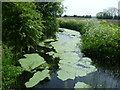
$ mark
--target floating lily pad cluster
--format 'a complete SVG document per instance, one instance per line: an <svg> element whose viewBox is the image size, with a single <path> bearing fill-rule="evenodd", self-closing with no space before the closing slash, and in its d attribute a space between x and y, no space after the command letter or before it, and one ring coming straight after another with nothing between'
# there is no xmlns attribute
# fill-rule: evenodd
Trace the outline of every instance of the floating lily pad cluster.
<svg viewBox="0 0 120 90"><path fill-rule="evenodd" d="M74 87L75 88L90 88L92 87L82 82L77 82Z"/></svg>
<svg viewBox="0 0 120 90"><path fill-rule="evenodd" d="M58 37L56 42L52 42L51 44L57 52L57 54L50 52L49 54L57 56L60 56L58 57L62 60L59 61L59 66L60 70L57 72L58 76L58 78L64 81L70 79L74 79L79 76L81 76L79 77L85 76L89 73L95 72L97 69L92 65L91 64L91 59L86 57L81 58L77 55L79 54L74 52L78 52L79 50L77 45L79 41L80 42L81 41L80 36L80 34L78 32L67 29L62 29L61 27L61 31L64 31L60 34L59 32ZM69 36L67 37L69 38L64 37L64 34ZM81 83L79 83L74 87L76 87ZM59 36L60 35L62 36ZM61 37L63 38L60 38Z"/></svg>
<svg viewBox="0 0 120 90"><path fill-rule="evenodd" d="M36 53L32 53L34 54L27 54L23 55L25 56L25 58L21 58L19 61L19 63L20 63L22 68L26 71L29 71L30 72L38 67L42 67L45 63L46 65L46 61L43 59L45 58L43 58ZM43 68L45 69L41 71L36 71L33 76L34 77L30 78L31 79L27 82L25 84L27 88L30 88L34 86L39 83L39 82L43 80L47 77L49 78L50 77L49 72L48 68L47 70L48 66L47 66Z"/></svg>
<svg viewBox="0 0 120 90"><path fill-rule="evenodd" d="M63 32L59 32L57 35L57 38L55 42L53 39L51 39L47 40L40 43L40 46L44 47L48 46L47 47L53 48L57 51L56 52L50 51L52 52L48 52L45 54L50 54L48 55L53 56L53 58L57 57L61 58L60 59L58 66L59 64L59 69L61 69L57 72L58 76L57 77L62 80L64 81L70 79L74 79L79 76L81 76L79 77L85 76L89 73L95 72L97 69L92 65L91 64L91 59L86 57L80 58L78 53L76 52L80 52L80 51L77 45L78 43L80 46L81 42L80 36L79 32L70 30L68 29L64 29L60 28L60 30ZM43 68L44 65L45 66L47 67L44 67L44 70L35 72L33 76L29 81L25 83L26 87L28 87L29 88L34 86L47 77L50 78L48 67L45 60L40 56L38 54L34 53L35 54L27 54L23 55L27 58L23 58L19 60L19 61L21 65L24 69L25 70L31 72L33 70L34 70L39 67ZM82 82L77 82L74 88L89 88L90 86ZM46 45L45 46L46 42L51 42L50 45Z"/></svg>

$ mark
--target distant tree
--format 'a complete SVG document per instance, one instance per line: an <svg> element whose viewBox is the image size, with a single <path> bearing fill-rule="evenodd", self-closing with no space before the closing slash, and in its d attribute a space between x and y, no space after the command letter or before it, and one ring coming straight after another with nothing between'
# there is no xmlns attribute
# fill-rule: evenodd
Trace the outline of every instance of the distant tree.
<svg viewBox="0 0 120 90"><path fill-rule="evenodd" d="M110 7L110 9L109 7L107 11L114 17L116 15L118 15L118 9L114 7Z"/></svg>
<svg viewBox="0 0 120 90"><path fill-rule="evenodd" d="M91 15L86 15L85 18L91 18Z"/></svg>
<svg viewBox="0 0 120 90"><path fill-rule="evenodd" d="M64 15L63 17L68 17L68 15Z"/></svg>
<svg viewBox="0 0 120 90"><path fill-rule="evenodd" d="M96 15L96 16L98 19L102 19L103 17L103 12L98 12Z"/></svg>
<svg viewBox="0 0 120 90"><path fill-rule="evenodd" d="M100 19L112 19L114 17L108 12L98 12L96 15L97 18Z"/></svg>
<svg viewBox="0 0 120 90"><path fill-rule="evenodd" d="M102 19L115 19L119 18L120 12L120 10L114 7L110 7L108 8L103 10L103 12L98 12L96 15L97 18Z"/></svg>
<svg viewBox="0 0 120 90"><path fill-rule="evenodd" d="M118 19L119 18L116 14L114 17L114 19Z"/></svg>
<svg viewBox="0 0 120 90"><path fill-rule="evenodd" d="M77 17L77 15L73 15L73 17Z"/></svg>

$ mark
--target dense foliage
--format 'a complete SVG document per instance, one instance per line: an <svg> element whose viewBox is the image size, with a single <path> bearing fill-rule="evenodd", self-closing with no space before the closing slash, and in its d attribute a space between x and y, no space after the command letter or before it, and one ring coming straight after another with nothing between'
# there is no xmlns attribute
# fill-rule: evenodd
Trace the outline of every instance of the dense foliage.
<svg viewBox="0 0 120 90"><path fill-rule="evenodd" d="M23 71L23 69L20 65L18 61L21 57L24 57L23 54L34 52L36 52L43 55L44 50L42 50L43 48L38 47L40 43L41 42L49 36L53 36L58 30L58 25L56 17L62 13L63 8L62 7L61 3L57 3L51 2L42 3L42 2L37 5L36 3L30 2L3 2L2 5L2 22L3 28L2 32L3 40L3 55L2 59L3 63L3 82L2 86L4 90L5 89L15 88L16 86L17 79ZM43 51L42 53L40 52ZM52 5L52 9L51 7Z"/></svg>
<svg viewBox="0 0 120 90"><path fill-rule="evenodd" d="M79 31L83 28L84 24L85 23L78 22L75 20L71 20L67 21L63 20L59 20L60 27L62 28L66 28Z"/></svg>
<svg viewBox="0 0 120 90"><path fill-rule="evenodd" d="M25 51L24 49L35 48L36 44L37 46L39 42L39 40L42 36L43 26L41 22L42 22L40 16L41 15L34 10L36 9L34 4L32 3L16 3L10 2L12 3L3 3L3 9L2 7L3 15L3 34L2 32L3 38L3 43L4 43L9 46L13 46L15 53L16 51L21 52Z"/></svg>
<svg viewBox="0 0 120 90"><path fill-rule="evenodd" d="M111 66L111 65L115 65L116 63L116 66L119 65L119 57L120 59L119 55L120 53L119 44L118 42L120 37L118 33L118 28L111 24L111 25L104 24L100 24L98 27L90 28L83 36L83 52L88 56L94 59L95 60L100 60L103 64L103 60L105 64L106 63Z"/></svg>
<svg viewBox="0 0 120 90"><path fill-rule="evenodd" d="M5 45L3 45L2 58L2 71L3 69L2 76L2 89L4 90L12 88L14 88L17 83L17 79L22 72L24 70L19 66L14 66L15 62L13 60L13 53L11 52L12 48L13 47L9 47L9 48Z"/></svg>
<svg viewBox="0 0 120 90"><path fill-rule="evenodd" d="M37 7L37 9L41 14L43 22L44 20L43 25L44 25L46 29L45 28L44 33L46 37L43 38L47 38L53 36L55 33L56 31L57 33L59 25L56 18L62 15L63 11L63 5L62 7L61 2L38 2L36 3Z"/></svg>

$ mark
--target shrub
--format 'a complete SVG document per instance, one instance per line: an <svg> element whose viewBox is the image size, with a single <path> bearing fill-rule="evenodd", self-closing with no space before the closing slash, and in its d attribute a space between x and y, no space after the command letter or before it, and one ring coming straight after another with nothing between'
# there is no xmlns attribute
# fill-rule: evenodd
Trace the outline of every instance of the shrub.
<svg viewBox="0 0 120 90"><path fill-rule="evenodd" d="M11 52L12 48L13 47L9 47L9 48L5 45L3 45L2 58L2 89L4 90L8 89L15 88L17 84L17 79L22 72L24 70L22 68L18 66L14 66L16 63L13 58L14 54Z"/></svg>
<svg viewBox="0 0 120 90"><path fill-rule="evenodd" d="M27 51L31 48L35 48L38 44L39 42L40 37L41 39L43 32L42 34L43 29L42 20L41 22L40 14L36 12L36 5L35 7L34 3L28 2L30 3L26 2L28 3L22 2L23 3L17 2L3 2L2 6L3 8L2 7L3 15L3 28L2 32L3 38L3 43L7 45L8 46L12 46L14 48L14 52L20 52Z"/></svg>
<svg viewBox="0 0 120 90"><path fill-rule="evenodd" d="M17 83L17 79L20 74L22 73L23 69L21 67L12 65L5 65L3 66L2 79L2 88L3 90L16 88Z"/></svg>
<svg viewBox="0 0 120 90"><path fill-rule="evenodd" d="M113 28L112 26L106 24L102 24L98 26L97 26L94 28L90 28L82 37L83 42L82 49L85 54L86 55L92 58L99 60L101 60L110 64L118 62L119 58L120 57L118 57L120 53L118 39L119 41L120 36L119 38L118 30L117 28Z"/></svg>
<svg viewBox="0 0 120 90"><path fill-rule="evenodd" d="M46 38L50 38L54 36L56 32L58 32L59 25L56 18L52 17L48 17L45 19L44 17L45 22L43 22L44 27L45 25L45 30L43 31L44 35L45 40Z"/></svg>
<svg viewBox="0 0 120 90"><path fill-rule="evenodd" d="M58 27L59 25L56 18L62 15L63 11L63 7L61 3L62 2L36 2L37 10L41 13L42 19L44 22L42 22L45 27L45 29L43 33L44 33L44 38L49 38L55 35L55 34L58 30Z"/></svg>

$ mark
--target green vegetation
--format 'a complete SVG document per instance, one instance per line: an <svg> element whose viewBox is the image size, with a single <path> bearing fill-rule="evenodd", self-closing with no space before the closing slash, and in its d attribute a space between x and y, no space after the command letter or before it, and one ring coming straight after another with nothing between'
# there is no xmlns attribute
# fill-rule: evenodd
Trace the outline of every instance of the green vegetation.
<svg viewBox="0 0 120 90"><path fill-rule="evenodd" d="M27 58L23 58L19 59L19 61L24 70L29 71L30 71L36 68L45 63L47 62L43 59L45 58L43 58L37 54L36 53L34 54L27 54L23 55Z"/></svg>
<svg viewBox="0 0 120 90"><path fill-rule="evenodd" d="M49 69L48 65L44 59L45 58L43 58L37 54L35 53L33 54L27 54L23 55L27 58L23 58L19 59L19 61L21 65L21 67L26 71L28 71L35 74L33 75L32 79L31 77L29 81L25 83L26 87L29 88L33 87L34 86L39 83L39 82L43 80L47 77L51 77L49 76L49 72L48 67ZM41 69L43 71L38 71L36 72L37 69Z"/></svg>
<svg viewBox="0 0 120 90"><path fill-rule="evenodd" d="M77 82L74 87L74 88L78 89L76 88L90 88L92 87L82 82Z"/></svg>
<svg viewBox="0 0 120 90"><path fill-rule="evenodd" d="M83 34L88 30L91 28L95 28L93 27L98 26L98 23L95 23L98 21L95 19L92 19L88 20L80 20L82 21L70 20L67 21L63 20L59 20L60 27L62 28L66 28L78 31L82 34Z"/></svg>
<svg viewBox="0 0 120 90"><path fill-rule="evenodd" d="M34 86L39 83L39 82L43 80L47 77L50 77L49 72L49 70L44 70L42 71L37 71L32 78L29 78L31 79L27 82L25 84L27 88L30 88Z"/></svg>
<svg viewBox="0 0 120 90"><path fill-rule="evenodd" d="M65 28L79 31L81 30L82 27L83 29L84 23L79 22L75 20L71 20L67 21L63 20L59 20L60 28Z"/></svg>
<svg viewBox="0 0 120 90"><path fill-rule="evenodd" d="M115 67L119 67L119 59L120 49L119 42L120 36L118 32L118 25L116 24L108 24L104 22L99 22L96 20L86 20L82 21L68 20L70 21L59 20L60 26L60 27L65 28L71 29L79 31L82 35L82 50L84 54L88 57L92 58L95 62L100 63L106 63L106 66L110 65L109 66L109 67L114 69L115 68L110 66L116 65L115 66Z"/></svg>
<svg viewBox="0 0 120 90"><path fill-rule="evenodd" d="M30 47L31 48L35 49L38 44L40 39L42 38L43 32L43 27L41 18L39 13L36 12L36 6L32 3L12 3L14 2L6 3L4 2L2 6L3 8L2 7L3 15L3 33L2 31L3 39L3 43L8 46L12 46L14 50L13 52L18 52L20 53L29 51Z"/></svg>
<svg viewBox="0 0 120 90"><path fill-rule="evenodd" d="M52 58L46 59L46 55L48 57L50 56L44 53L48 52L49 50L53 51L49 48L48 48L46 44L42 46L40 46L40 43L46 43L43 41L49 37L53 37L54 35L58 30L58 25L59 25L56 18L62 14L63 7L60 2L48 2L44 3L40 2L41 3L27 2L3 2L2 5L2 11L3 16L2 21L3 28L2 33L3 39L2 43L3 47L3 53L2 57L3 65L3 77L2 88L6 90L7 89L12 89L17 88L17 84L22 73L23 75L26 71L27 69L31 73L33 74L31 70L32 69L36 69L41 75L47 73L49 74L49 70L44 72L41 71L47 67L45 66L50 66L48 67L53 68L54 64L55 66L57 61L54 57L54 59L50 59ZM25 84L27 88L28 87L32 87L38 83L39 81L44 80L46 76L40 80L31 83L32 80L33 82L35 78L36 80L36 72L33 77L34 78L31 78L29 82ZM42 65L40 64L43 63L46 62L46 64ZM30 54L32 53L37 53L35 54ZM39 67L39 64L40 65L42 66ZM26 58L23 57L25 56ZM52 62L52 66L51 64Z"/></svg>
<svg viewBox="0 0 120 90"><path fill-rule="evenodd" d="M57 71L57 77L63 81L70 79L74 79L79 76L81 77L96 71L97 70L95 66L91 65L92 60L98 65L100 63L111 66L116 65L118 68L120 63L119 61L120 55L119 57L120 51L120 44L119 46L120 36L118 30L118 26L115 24L107 24L106 21L99 22L95 19L84 20L80 21L72 20L67 21L63 20L57 20L57 17L61 16L63 12L63 7L61 2L9 2L3 2L2 5L3 16L2 19L3 31L2 29L3 42L0 41L0 45L2 44L3 50L0 46L0 56L2 56L2 67L2 89L4 90L8 89L23 88L32 88L39 83L43 83L49 80L51 73L59 68L59 71ZM86 57L80 58L76 52L80 52L78 48L78 43L80 47L82 44L82 50ZM84 87L89 87L89 85L81 82L75 83L75 88ZM72 17L79 17L90 18L92 17L87 15L85 16L79 16L75 15ZM58 38L61 33L64 37L65 34L69 38ZM58 37L55 37L56 34L58 34ZM108 16L105 13L104 16ZM61 29L63 28L69 28L67 29ZM19 80L22 78L23 81ZM73 29L69 31L68 29ZM72 31L72 30L76 30L77 31ZM57 33L59 30L59 35L58 33Z"/></svg>
<svg viewBox="0 0 120 90"><path fill-rule="evenodd" d="M36 2L37 9L41 14L41 16L43 20L43 25L44 25L46 29L42 32L44 32L44 38L46 38L47 36L47 38L52 36L58 31L59 25L56 19L56 17L58 17L62 15L63 11L63 7L60 2L53 2L55 3L49 2Z"/></svg>
<svg viewBox="0 0 120 90"><path fill-rule="evenodd" d="M120 36L118 32L118 28L117 26L112 24L107 24L103 23L98 26L90 29L84 34L82 39L83 41L83 47L82 45L83 52L84 54L94 59L94 60L101 61L98 63L106 63L108 67L108 64L110 68L112 68L114 68L113 64L114 65L116 65L115 67L120 67L119 66L119 57L120 51L119 47L120 49L119 42ZM111 65L113 66L111 67L111 66Z"/></svg>

